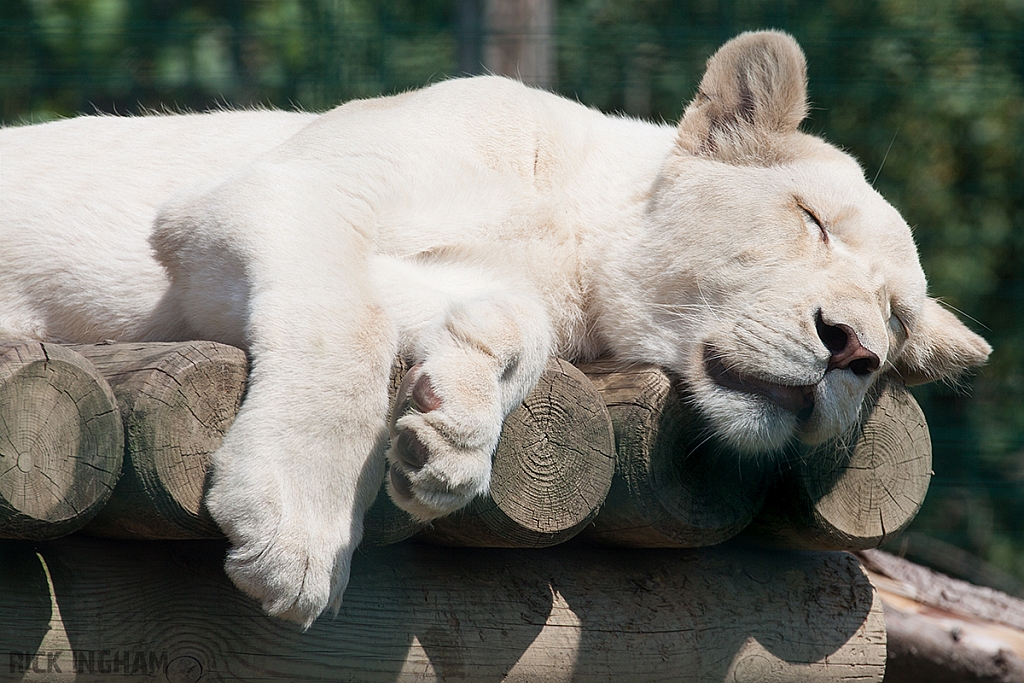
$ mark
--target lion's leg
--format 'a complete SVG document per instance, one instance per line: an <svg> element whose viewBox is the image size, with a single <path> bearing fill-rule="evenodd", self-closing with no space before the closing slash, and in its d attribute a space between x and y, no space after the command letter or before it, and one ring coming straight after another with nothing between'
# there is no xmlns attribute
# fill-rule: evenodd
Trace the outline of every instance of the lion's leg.
<svg viewBox="0 0 1024 683"><path fill-rule="evenodd" d="M552 331L544 307L538 299L512 291L470 297L450 303L421 334L415 352L417 361L406 377L394 408L391 430L389 493L400 506L422 519L437 518L463 506L488 489L492 455L498 442L504 418L519 405L538 380L550 353Z"/></svg>
<svg viewBox="0 0 1024 683"><path fill-rule="evenodd" d="M266 171L207 196L165 209L153 242L169 269L190 324L202 334L245 344L252 357L249 384L241 409L213 460L213 480L205 503L232 543L225 569L237 586L261 602L266 612L308 625L328 606L338 607L348 579L351 557L362 536L363 516L379 488L384 469L383 451L387 444L388 376L397 347L395 330L376 300L367 275L368 239L322 208L330 205L310 181L290 188L291 177Z"/></svg>
<svg viewBox="0 0 1024 683"><path fill-rule="evenodd" d="M347 582L351 556L363 536L363 516L377 493L383 473L383 451L386 444L387 380L396 347L380 311L367 303L347 308L348 321L359 327L352 334L326 333L315 339L289 338L254 345L249 385L239 414L213 459L214 477L207 498L208 509L233 543L226 562L226 571L239 588L261 601L266 612L308 625L328 606L338 607ZM291 309L292 315L323 321L325 310Z"/></svg>

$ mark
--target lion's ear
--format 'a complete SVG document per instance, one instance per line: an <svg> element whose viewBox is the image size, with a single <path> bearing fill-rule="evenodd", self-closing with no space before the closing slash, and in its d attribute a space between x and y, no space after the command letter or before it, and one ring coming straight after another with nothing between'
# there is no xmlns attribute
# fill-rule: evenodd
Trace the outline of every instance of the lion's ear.
<svg viewBox="0 0 1024 683"><path fill-rule="evenodd" d="M907 385L915 385L946 378L954 378L970 367L984 365L993 348L980 336L972 332L953 315L930 297L925 303L912 335L899 357L894 363L895 370Z"/></svg>
<svg viewBox="0 0 1024 683"><path fill-rule="evenodd" d="M692 155L708 156L731 162L770 161L773 151L782 142L779 138L795 132L807 113L807 81L805 56L796 41L787 34L775 31L746 32L726 43L710 58L697 95L687 108L679 125L679 146Z"/></svg>

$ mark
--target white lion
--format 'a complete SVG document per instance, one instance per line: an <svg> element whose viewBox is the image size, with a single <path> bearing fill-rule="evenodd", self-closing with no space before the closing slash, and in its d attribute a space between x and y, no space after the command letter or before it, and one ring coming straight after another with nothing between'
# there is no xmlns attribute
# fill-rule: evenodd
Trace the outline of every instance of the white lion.
<svg viewBox="0 0 1024 683"><path fill-rule="evenodd" d="M841 435L853 425L865 393L882 372L895 372L911 383L947 377L985 361L991 348L929 297L910 231L898 212L871 188L854 159L797 128L807 112L803 52L785 33L764 32L739 35L710 59L698 93L677 128L611 116L496 76L453 80L417 92L346 104L326 114L242 112L132 118L90 117L0 131L0 338L68 341L213 339L246 348L252 356L250 387L237 418L216 455L208 508L233 544L225 568L235 583L272 613L308 625L326 608L339 606L364 517L390 461L389 492L399 505L424 520L450 513L485 491L503 419L527 395L551 354L582 360L602 354L665 366L685 379L694 401L724 442L748 454L776 450L794 438L813 444ZM396 353L415 362L406 386L412 398L389 432L388 375Z"/></svg>

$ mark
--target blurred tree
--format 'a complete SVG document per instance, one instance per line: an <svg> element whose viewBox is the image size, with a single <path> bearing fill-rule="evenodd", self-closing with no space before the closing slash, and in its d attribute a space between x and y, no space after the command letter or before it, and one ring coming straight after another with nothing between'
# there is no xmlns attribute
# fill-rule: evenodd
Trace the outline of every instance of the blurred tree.
<svg viewBox="0 0 1024 683"><path fill-rule="evenodd" d="M328 108L342 100L414 87L455 72L455 30L451 3L402 0L383 4L365 0L80 0L5 0L0 11L0 120L39 120L82 112L132 113L149 109L200 110L218 106L274 105L279 107Z"/></svg>
<svg viewBox="0 0 1024 683"><path fill-rule="evenodd" d="M552 0L485 0L483 4L483 64L489 72L517 78L530 85L551 89L555 82L555 72L552 25L556 3Z"/></svg>

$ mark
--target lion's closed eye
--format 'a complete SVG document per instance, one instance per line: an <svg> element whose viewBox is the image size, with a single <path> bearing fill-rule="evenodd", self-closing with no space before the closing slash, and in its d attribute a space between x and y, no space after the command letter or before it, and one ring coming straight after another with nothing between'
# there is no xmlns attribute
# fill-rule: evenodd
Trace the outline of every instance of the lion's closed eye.
<svg viewBox="0 0 1024 683"><path fill-rule="evenodd" d="M888 324L891 331L898 341L903 341L909 337L909 330L907 326L899 316L895 314L892 314L889 319Z"/></svg>
<svg viewBox="0 0 1024 683"><path fill-rule="evenodd" d="M822 241L827 244L829 240L829 235L824 223L817 215L803 204L798 201L797 205L807 226L812 229L816 228L820 233Z"/></svg>

